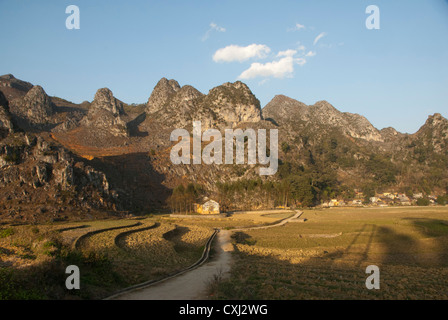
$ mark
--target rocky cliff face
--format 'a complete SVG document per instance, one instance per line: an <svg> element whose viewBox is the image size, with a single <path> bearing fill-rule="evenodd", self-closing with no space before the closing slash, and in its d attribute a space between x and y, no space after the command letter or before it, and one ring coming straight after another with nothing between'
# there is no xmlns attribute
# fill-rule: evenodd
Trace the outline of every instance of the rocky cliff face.
<svg viewBox="0 0 448 320"><path fill-rule="evenodd" d="M31 222L65 219L76 211L85 213L95 209L109 210L116 208L116 192L110 189L108 181L104 173L96 170L79 159L64 148L51 143L34 134L15 133L0 141L0 187L2 191L0 195L0 218L8 220L25 220ZM46 213L43 217L40 213Z"/></svg>
<svg viewBox="0 0 448 320"><path fill-rule="evenodd" d="M0 76L0 91L2 91L9 102L17 98L21 98L34 86L30 83L17 79L11 74L8 74Z"/></svg>
<svg viewBox="0 0 448 320"><path fill-rule="evenodd" d="M314 182L322 177L325 183L316 187L326 191L330 183L333 188L361 188L366 185L401 187L409 185L418 186L424 184L434 186L441 190L448 181L448 121L439 114L432 115L416 134L402 134L391 128L376 130L367 119L357 114L341 112L324 100L308 105L282 95L276 96L262 111L259 102L248 87L242 82L228 83L215 87L205 94L188 85L180 86L177 81L164 78L157 83L146 104L128 105L115 98L108 88L98 90L92 102L77 104L55 97L48 97L43 89L7 75L0 78L0 211L9 218L35 219L52 217L63 218L70 209L84 213L89 210L124 209L144 212L165 206L172 189L180 184L199 183L210 191L217 187L215 183L259 178L256 165L173 165L170 160L170 133L175 128L191 129L192 121L201 121L203 130L210 128L279 129L279 174L268 179L280 179L283 173L299 174L310 173ZM42 209L35 218L36 207Z"/></svg>
<svg viewBox="0 0 448 320"><path fill-rule="evenodd" d="M115 98L111 90L107 88L102 88L97 91L95 95L94 99L90 107L92 112L99 110L104 110L109 112L116 116L117 115L124 114L123 103Z"/></svg>
<svg viewBox="0 0 448 320"><path fill-rule="evenodd" d="M284 96L277 96L263 108L263 117L274 121L279 124L287 126L294 126L296 131L311 125L318 131L336 129L340 131L347 136L354 138L370 141L383 141L381 134L366 118L357 114L345 113L339 111L326 101L317 101L314 105L308 106L306 104Z"/></svg>
<svg viewBox="0 0 448 320"><path fill-rule="evenodd" d="M201 121L203 130L210 128L214 128L233 127L242 122L257 122L261 120L261 110L259 102L247 86L241 82L227 83L211 89L207 95L201 93L193 87L188 85L180 87L177 81L163 78L159 81L149 99L147 105L147 112L152 118L164 123L168 127L177 127L179 128L191 126L192 121Z"/></svg>
<svg viewBox="0 0 448 320"><path fill-rule="evenodd" d="M13 131L13 124L11 120L11 116L9 112L9 105L7 100L3 93L0 90L0 131L3 131L3 133L8 133Z"/></svg>
<svg viewBox="0 0 448 320"><path fill-rule="evenodd" d="M87 116L83 119L81 123L89 127L93 130L100 130L115 136L128 136L128 132L127 123L122 118L123 113L124 115L123 103L114 97L112 92L108 88L103 88L98 90L88 112Z"/></svg>
<svg viewBox="0 0 448 320"><path fill-rule="evenodd" d="M10 103L10 110L20 127L31 130L36 129L43 129L54 123L52 117L54 113L54 105L49 97L41 86L33 86L26 94L23 98L14 99Z"/></svg>
<svg viewBox="0 0 448 320"><path fill-rule="evenodd" d="M226 122L234 126L241 122L259 122L262 118L261 109L259 100L255 97L247 85L239 81L232 83L226 83L210 90L208 94L204 99L203 104L209 107L216 114Z"/></svg>
<svg viewBox="0 0 448 320"><path fill-rule="evenodd" d="M163 109L164 108L168 107L167 104L169 101L181 88L178 82L174 80L169 80L163 77L157 84L154 88L148 100L147 104L147 108L146 110L149 115Z"/></svg>
<svg viewBox="0 0 448 320"><path fill-rule="evenodd" d="M420 128L418 132L414 134L415 139L423 144L423 146L432 150L439 154L448 155L448 120L444 118L441 114L437 113L428 117L428 118L424 125Z"/></svg>

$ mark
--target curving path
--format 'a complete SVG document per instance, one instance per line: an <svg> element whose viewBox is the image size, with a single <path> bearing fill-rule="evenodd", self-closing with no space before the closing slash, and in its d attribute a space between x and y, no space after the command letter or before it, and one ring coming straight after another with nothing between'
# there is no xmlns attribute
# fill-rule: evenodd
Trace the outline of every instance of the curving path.
<svg viewBox="0 0 448 320"><path fill-rule="evenodd" d="M260 229L264 229L281 226L293 219L297 219L304 212L296 211L296 214L277 223L272 225L226 230L220 230L217 234L217 241L215 245L215 257L210 261L197 268L174 277L169 277L168 279L133 290L120 293L108 298L108 300L202 300L207 299L207 290L209 282L216 277L225 277L229 275L231 267L233 246L231 243L231 235L233 231L238 231Z"/></svg>

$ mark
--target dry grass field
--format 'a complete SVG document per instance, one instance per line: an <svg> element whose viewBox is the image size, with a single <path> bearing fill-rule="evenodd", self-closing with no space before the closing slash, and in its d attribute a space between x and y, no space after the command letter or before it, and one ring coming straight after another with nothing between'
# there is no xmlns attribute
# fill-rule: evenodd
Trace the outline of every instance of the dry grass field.
<svg viewBox="0 0 448 320"><path fill-rule="evenodd" d="M300 218L305 222L289 222L281 227L233 231L234 259L230 276L214 285L213 298L220 299L448 299L448 207L402 207L398 208L336 208L321 210L306 210ZM291 216L294 212L254 212L238 213L228 217L217 216L210 218L199 217L177 218L158 215L142 218L15 226L0 225L0 299L92 299L105 297L122 288L145 281L159 278L190 265L199 259L205 244L215 228L231 229L273 224ZM80 265L83 290L74 293L65 289L65 267L71 264ZM368 290L365 286L366 275L365 270L368 265L377 265L380 269L380 290Z"/></svg>
<svg viewBox="0 0 448 320"><path fill-rule="evenodd" d="M407 207L405 208L341 208L305 211L301 217L308 220L301 223L289 223L284 226L267 229L247 231L235 238L235 260L230 279L220 283L214 297L218 299L448 299L448 207ZM367 290L365 284L367 276L365 270L368 265L377 265L380 269L380 290Z"/></svg>
<svg viewBox="0 0 448 320"><path fill-rule="evenodd" d="M181 223L187 225L202 226L200 227L213 228L230 229L250 227L273 224L279 221L294 215L294 211L274 210L272 212L260 211L251 211L232 214L233 215L227 217L217 216L203 217L205 216L195 215L189 216L185 218L166 218L167 221L171 221L173 223Z"/></svg>
<svg viewBox="0 0 448 320"><path fill-rule="evenodd" d="M42 225L30 225L18 226L4 225L0 227L0 299L70 299L77 298L92 299L105 297L122 288L145 281L161 278L172 272L182 269L196 262L201 256L206 242L213 232L212 228L194 225L184 225L159 216L142 219L128 219L93 221L74 223L61 223ZM69 292L65 287L65 268L72 264L80 267L83 290Z"/></svg>

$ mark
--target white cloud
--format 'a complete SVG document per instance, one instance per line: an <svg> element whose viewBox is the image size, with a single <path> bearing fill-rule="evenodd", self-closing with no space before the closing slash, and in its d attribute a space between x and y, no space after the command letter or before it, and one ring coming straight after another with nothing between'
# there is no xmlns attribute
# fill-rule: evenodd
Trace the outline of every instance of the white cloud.
<svg viewBox="0 0 448 320"><path fill-rule="evenodd" d="M296 58L298 59L294 59L294 62L301 66L302 66L306 63L306 59L304 58Z"/></svg>
<svg viewBox="0 0 448 320"><path fill-rule="evenodd" d="M269 52L270 53L271 49L265 45L257 44L252 44L245 47L234 45L230 45L224 48L217 50L213 56L213 60L216 62L228 62L237 61L241 62L255 57L260 58L265 58Z"/></svg>
<svg viewBox="0 0 448 320"><path fill-rule="evenodd" d="M287 31L298 31L305 28L305 26L301 24L297 23L296 23L294 27L292 28L287 29Z"/></svg>
<svg viewBox="0 0 448 320"><path fill-rule="evenodd" d="M212 22L210 25L211 28L217 31L221 32L225 32L227 30L224 28L219 26Z"/></svg>
<svg viewBox="0 0 448 320"><path fill-rule="evenodd" d="M324 32L320 33L314 40L313 45L316 45L319 40L325 36L326 36L326 33Z"/></svg>
<svg viewBox="0 0 448 320"><path fill-rule="evenodd" d="M308 57L312 57L316 55L316 52L310 51L308 51L305 56Z"/></svg>
<svg viewBox="0 0 448 320"><path fill-rule="evenodd" d="M246 70L242 72L238 79L250 79L258 77L268 77L281 78L288 77L292 76L294 69L294 65L295 63L301 66L306 63L306 59L302 58L294 58L294 55L298 52L295 50L286 50L278 53L276 57L283 57L276 61L268 62L264 64L258 63L252 63L250 67Z"/></svg>
<svg viewBox="0 0 448 320"><path fill-rule="evenodd" d="M221 32L225 32L226 30L225 28L221 27L216 24L212 22L209 26L210 27L202 38L202 41L206 41L210 36L211 32L216 31Z"/></svg>
<svg viewBox="0 0 448 320"><path fill-rule="evenodd" d="M277 54L277 57L281 57L283 56L287 57L291 57L295 55L297 52L296 50L288 49L289 50L281 51Z"/></svg>
<svg viewBox="0 0 448 320"><path fill-rule="evenodd" d="M299 45L297 49L297 50L301 51L305 51L306 49L307 48L303 45Z"/></svg>

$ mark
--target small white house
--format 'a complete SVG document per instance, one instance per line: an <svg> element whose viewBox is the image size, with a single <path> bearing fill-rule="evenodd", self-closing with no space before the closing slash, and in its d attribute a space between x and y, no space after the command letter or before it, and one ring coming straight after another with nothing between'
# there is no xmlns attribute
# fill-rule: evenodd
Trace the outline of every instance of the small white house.
<svg viewBox="0 0 448 320"><path fill-rule="evenodd" d="M380 199L377 197L370 197L369 199L371 203L377 203Z"/></svg>
<svg viewBox="0 0 448 320"><path fill-rule="evenodd" d="M219 203L213 200L209 200L207 201L201 205L202 204L195 204L195 210L197 213L204 214L219 214L220 212L220 208Z"/></svg>

